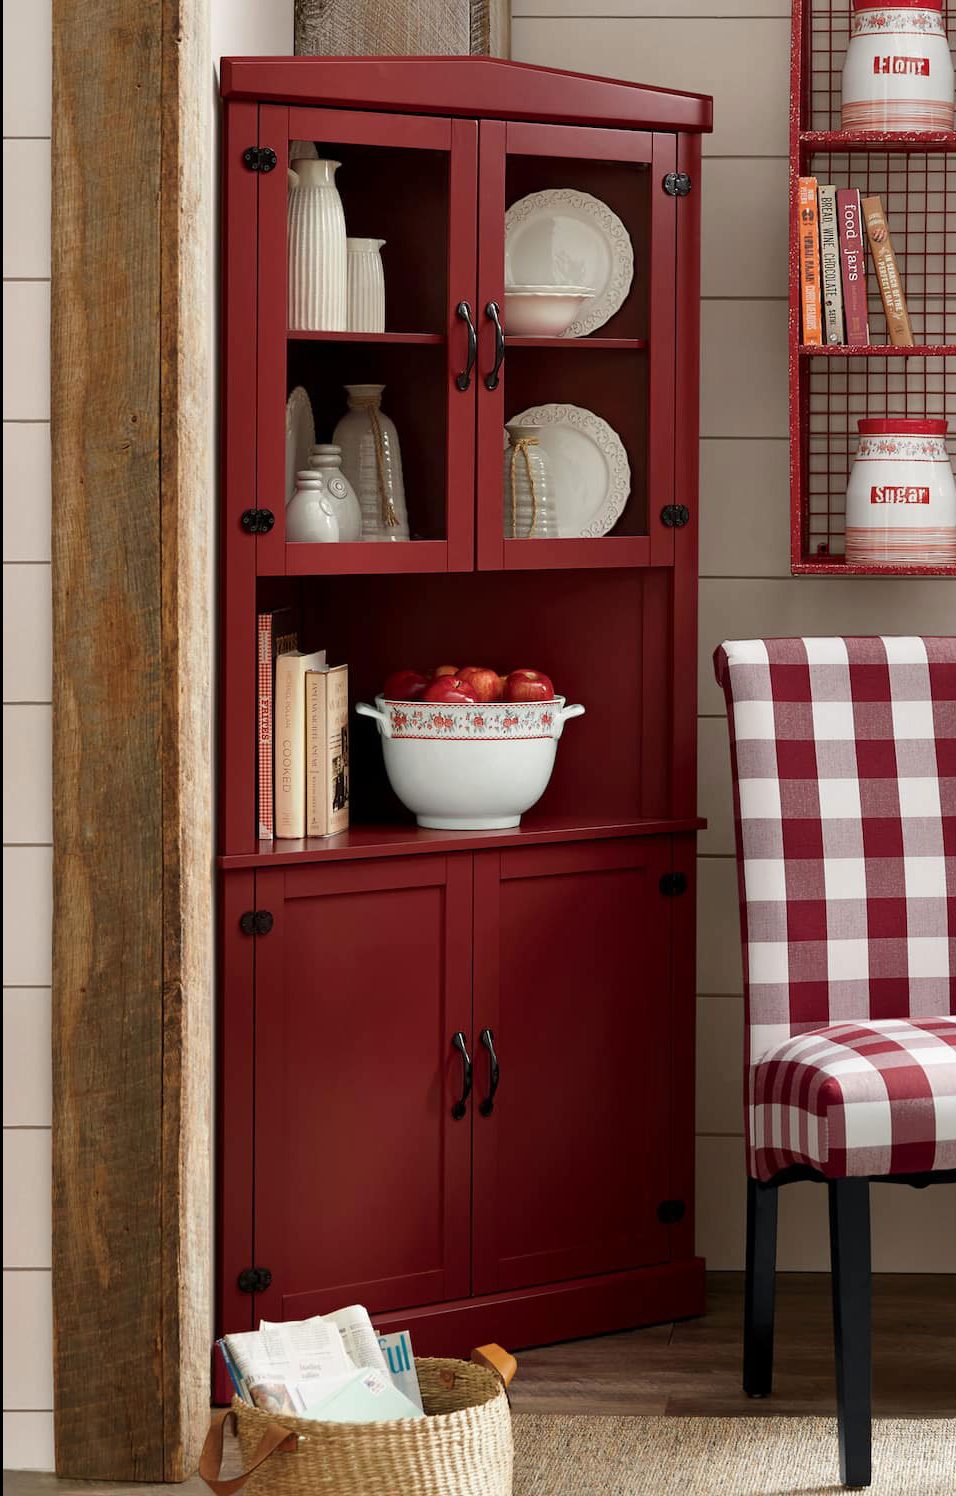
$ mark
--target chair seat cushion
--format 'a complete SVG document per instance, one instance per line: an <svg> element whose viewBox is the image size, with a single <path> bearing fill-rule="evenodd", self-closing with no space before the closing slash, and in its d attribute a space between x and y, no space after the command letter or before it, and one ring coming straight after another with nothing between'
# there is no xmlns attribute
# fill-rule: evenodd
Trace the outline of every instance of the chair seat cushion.
<svg viewBox="0 0 956 1496"><path fill-rule="evenodd" d="M789 1166L808 1165L829 1178L921 1173L956 1168L956 1017L940 1017L843 1023L809 1030L773 1047L749 1068L748 1163L751 1176L765 1181Z"/></svg>

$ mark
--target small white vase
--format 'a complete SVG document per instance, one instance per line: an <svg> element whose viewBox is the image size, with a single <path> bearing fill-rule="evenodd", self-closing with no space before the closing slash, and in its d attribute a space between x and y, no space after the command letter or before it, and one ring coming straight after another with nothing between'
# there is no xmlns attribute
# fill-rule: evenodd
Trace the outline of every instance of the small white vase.
<svg viewBox="0 0 956 1496"><path fill-rule="evenodd" d="M310 469L316 471L322 480L324 492L332 505L338 527L338 540L356 542L362 538L362 514L357 496L341 469L341 448L332 444L317 444L312 447L309 460Z"/></svg>
<svg viewBox="0 0 956 1496"><path fill-rule="evenodd" d="M330 543L339 541L339 528L333 505L325 490L324 473L310 469L301 471L296 476L296 489L286 509L286 540L292 542Z"/></svg>
<svg viewBox="0 0 956 1496"><path fill-rule="evenodd" d="M341 331L347 327L347 255L344 210L333 178L340 163L322 159L297 159L294 168L299 184L290 187L288 197L288 319L290 329Z"/></svg>
<svg viewBox="0 0 956 1496"><path fill-rule="evenodd" d="M347 241L348 327L349 331L385 332L385 292L384 271L380 251L386 242L382 239L349 237Z"/></svg>
<svg viewBox="0 0 956 1496"><path fill-rule="evenodd" d="M385 385L346 385L348 410L335 427L333 442L342 449L342 470L358 497L362 515L362 539L366 541L408 541L409 533L398 433L393 421L381 411L381 398Z"/></svg>
<svg viewBox="0 0 956 1496"><path fill-rule="evenodd" d="M559 533L555 513L548 460L539 443L540 427L511 422L507 427L508 443L504 453L503 483L504 489L504 536L511 539L557 538Z"/></svg>

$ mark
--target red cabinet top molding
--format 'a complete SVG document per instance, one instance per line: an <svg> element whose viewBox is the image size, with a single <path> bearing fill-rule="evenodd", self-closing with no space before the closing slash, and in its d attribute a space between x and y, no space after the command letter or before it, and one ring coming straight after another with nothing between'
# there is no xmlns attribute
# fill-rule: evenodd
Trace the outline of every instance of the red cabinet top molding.
<svg viewBox="0 0 956 1496"><path fill-rule="evenodd" d="M454 116L596 124L633 128L704 133L712 130L712 99L708 96L489 58L466 57L460 58L326 58L281 56L269 58L222 58L221 91L223 98L288 102L342 108L368 108Z"/></svg>

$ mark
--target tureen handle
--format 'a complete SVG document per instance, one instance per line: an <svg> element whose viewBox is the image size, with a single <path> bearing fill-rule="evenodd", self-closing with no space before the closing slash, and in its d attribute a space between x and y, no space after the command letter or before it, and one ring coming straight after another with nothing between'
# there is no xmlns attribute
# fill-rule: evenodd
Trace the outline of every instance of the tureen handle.
<svg viewBox="0 0 956 1496"><path fill-rule="evenodd" d="M391 738L391 724L388 715L370 704L363 702L357 702L355 708L356 714L377 720L380 734L384 737Z"/></svg>

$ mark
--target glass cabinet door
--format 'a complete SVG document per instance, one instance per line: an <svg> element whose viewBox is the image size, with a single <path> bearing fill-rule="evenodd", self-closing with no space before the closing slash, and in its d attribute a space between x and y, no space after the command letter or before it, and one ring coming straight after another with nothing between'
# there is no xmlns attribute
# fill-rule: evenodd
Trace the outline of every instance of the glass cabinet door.
<svg viewBox="0 0 956 1496"><path fill-rule="evenodd" d="M275 152L275 165L259 175L258 261L257 376L257 504L273 512L274 526L257 537L259 575L464 570L474 565L474 318L476 275L475 215L478 129L476 121L263 105L260 109L259 145Z"/></svg>
<svg viewBox="0 0 956 1496"><path fill-rule="evenodd" d="M673 533L655 519L673 496L676 201L663 190L663 179L676 165L676 136L644 132L485 121L480 125L478 313L478 565L482 568L667 565L673 562Z"/></svg>

